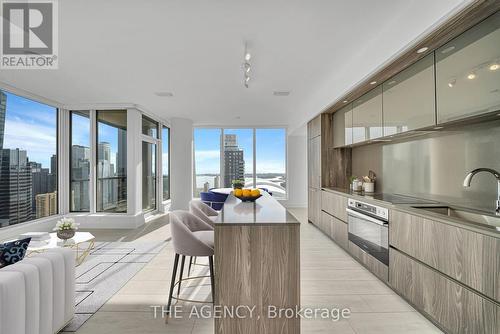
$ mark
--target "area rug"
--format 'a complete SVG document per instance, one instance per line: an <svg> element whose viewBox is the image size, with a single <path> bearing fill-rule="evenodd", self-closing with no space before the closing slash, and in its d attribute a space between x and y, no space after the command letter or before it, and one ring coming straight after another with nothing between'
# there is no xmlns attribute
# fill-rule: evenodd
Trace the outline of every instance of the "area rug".
<svg viewBox="0 0 500 334"><path fill-rule="evenodd" d="M76 267L76 305L75 316L71 322L64 328L62 332L75 332L114 295L136 274L164 248L168 241L161 242L96 242L94 249L80 266Z"/></svg>

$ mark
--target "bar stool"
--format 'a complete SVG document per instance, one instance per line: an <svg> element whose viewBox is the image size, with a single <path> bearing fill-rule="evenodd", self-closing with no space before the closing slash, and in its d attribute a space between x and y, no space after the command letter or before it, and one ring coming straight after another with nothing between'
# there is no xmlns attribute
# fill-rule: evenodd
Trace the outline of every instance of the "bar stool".
<svg viewBox="0 0 500 334"><path fill-rule="evenodd" d="M212 304L214 299L214 270L213 266L214 244L214 235L213 228L202 220L189 212L181 210L177 210L169 213L173 246L175 253L174 266L172 274L167 310L169 312L173 298L177 301L183 301L199 303L205 303L205 301L190 300L179 298L181 285L182 281L207 277L211 278L211 286ZM209 258L210 276L204 276L190 277L183 279L183 272L186 256L206 256ZM179 281L175 281L177 274L178 264L180 258L182 256ZM176 297L172 296L175 286L178 288Z"/></svg>
<svg viewBox="0 0 500 334"><path fill-rule="evenodd" d="M191 200L189 203L190 212L205 222L213 227L214 226L214 222L218 216L218 212L200 200Z"/></svg>
<svg viewBox="0 0 500 334"><path fill-rule="evenodd" d="M221 210L227 197L228 197L228 194L223 194L210 191L206 192L200 192L200 197L201 201L216 210Z"/></svg>

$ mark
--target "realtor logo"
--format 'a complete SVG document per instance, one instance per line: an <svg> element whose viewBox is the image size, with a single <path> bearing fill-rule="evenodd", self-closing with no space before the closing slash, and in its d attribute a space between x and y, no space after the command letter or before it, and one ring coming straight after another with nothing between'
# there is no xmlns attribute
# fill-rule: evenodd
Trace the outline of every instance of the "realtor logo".
<svg viewBox="0 0 500 334"><path fill-rule="evenodd" d="M1 0L2 13L1 36L1 57L0 68L5 69L57 69L58 65L57 56L57 36L57 4L56 0L44 0L33 2L9 0Z"/></svg>

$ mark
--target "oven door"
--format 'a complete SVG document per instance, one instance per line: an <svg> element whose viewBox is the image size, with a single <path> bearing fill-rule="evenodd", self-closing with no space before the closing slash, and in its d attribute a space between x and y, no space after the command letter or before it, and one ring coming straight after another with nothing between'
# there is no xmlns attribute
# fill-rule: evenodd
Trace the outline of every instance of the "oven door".
<svg viewBox="0 0 500 334"><path fill-rule="evenodd" d="M371 255L384 264L388 265L389 261L388 240L388 223L363 214L348 208L347 210L348 216L348 239L363 250Z"/></svg>

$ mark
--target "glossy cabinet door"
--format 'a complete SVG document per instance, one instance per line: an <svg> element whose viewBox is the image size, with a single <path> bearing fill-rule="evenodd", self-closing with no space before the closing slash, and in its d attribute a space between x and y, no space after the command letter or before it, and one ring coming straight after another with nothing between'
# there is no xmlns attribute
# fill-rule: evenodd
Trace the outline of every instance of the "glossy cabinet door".
<svg viewBox="0 0 500 334"><path fill-rule="evenodd" d="M353 144L358 143L378 138L383 136L382 111L382 86L380 85L353 102Z"/></svg>
<svg viewBox="0 0 500 334"><path fill-rule="evenodd" d="M337 148L352 144L352 104L350 104L345 107L335 112L333 116L334 136L334 148Z"/></svg>
<svg viewBox="0 0 500 334"><path fill-rule="evenodd" d="M434 64L434 54L430 54L405 70L388 80L383 85L383 112L384 136L394 135L400 133L432 126L436 124L435 93Z"/></svg>
<svg viewBox="0 0 500 334"><path fill-rule="evenodd" d="M500 11L480 23L453 40L436 50L436 82L438 123L443 123L500 110Z"/></svg>

